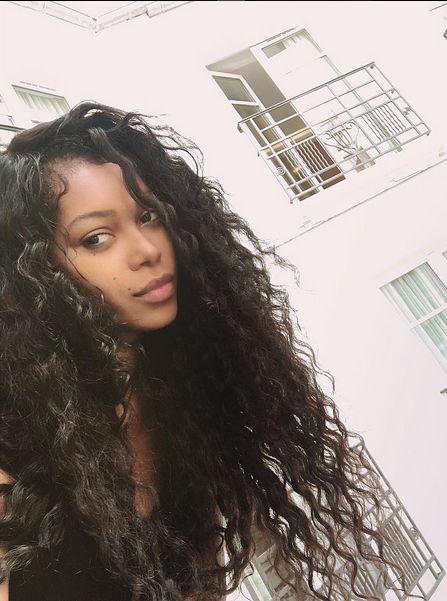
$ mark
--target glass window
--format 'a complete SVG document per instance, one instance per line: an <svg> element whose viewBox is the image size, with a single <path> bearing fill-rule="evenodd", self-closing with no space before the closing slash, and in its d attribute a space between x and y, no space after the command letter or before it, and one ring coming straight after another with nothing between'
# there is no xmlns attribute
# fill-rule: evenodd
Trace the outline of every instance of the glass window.
<svg viewBox="0 0 447 601"><path fill-rule="evenodd" d="M429 264L426 262L382 287L383 292L393 305L400 311L410 324L413 331L431 350L443 367L447 369L447 286ZM442 254L447 259L447 251Z"/></svg>
<svg viewBox="0 0 447 601"><path fill-rule="evenodd" d="M416 321L427 315L437 309L442 305L447 302L447 288L429 265L425 263L391 282L384 287L385 294L410 322Z"/></svg>
<svg viewBox="0 0 447 601"><path fill-rule="evenodd" d="M51 120L66 113L70 108L64 97L30 89L14 86L14 89L25 106L29 109L32 120L39 121Z"/></svg>
<svg viewBox="0 0 447 601"><path fill-rule="evenodd" d="M262 50L267 58L271 58L287 49L291 49L303 60L310 60L318 57L322 50L318 46L312 39L307 32L303 30L294 33L289 36L285 37L278 41L263 47Z"/></svg>
<svg viewBox="0 0 447 601"><path fill-rule="evenodd" d="M213 76L217 83L230 101L254 102L255 100L251 95L240 79L236 78L221 76Z"/></svg>

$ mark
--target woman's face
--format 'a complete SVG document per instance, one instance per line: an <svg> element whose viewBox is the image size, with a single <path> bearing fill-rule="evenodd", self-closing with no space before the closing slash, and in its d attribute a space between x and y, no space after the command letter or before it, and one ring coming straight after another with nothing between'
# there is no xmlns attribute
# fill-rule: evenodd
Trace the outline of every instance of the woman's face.
<svg viewBox="0 0 447 601"><path fill-rule="evenodd" d="M154 211L142 208L134 200L125 187L121 168L114 163L98 164L77 160L63 166L60 170L68 184L68 189L59 200L53 257L57 263L92 290L103 294L105 300L114 310L125 331L129 331L132 337L137 332L162 328L174 320L177 313L177 283L176 262L172 243L165 228ZM147 187L140 181L142 190L148 191Z"/></svg>

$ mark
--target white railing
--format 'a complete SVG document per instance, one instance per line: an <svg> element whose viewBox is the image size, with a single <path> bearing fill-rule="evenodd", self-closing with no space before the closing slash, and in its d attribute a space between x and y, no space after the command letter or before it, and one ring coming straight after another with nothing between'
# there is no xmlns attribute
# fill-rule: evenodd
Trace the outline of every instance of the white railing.
<svg viewBox="0 0 447 601"><path fill-rule="evenodd" d="M431 132L427 125L374 63L370 63L256 113L238 123L238 129L248 134L262 157L273 171L285 189L291 202L304 199L345 179L348 175L372 166L378 158L391 152L398 152L406 144Z"/></svg>
<svg viewBox="0 0 447 601"><path fill-rule="evenodd" d="M361 442L355 447L358 452L362 449L364 458L369 469L360 476L362 488L366 485L374 491L379 501L379 508L373 504L364 508L366 521L387 533L389 542L384 545L384 554L387 559L401 568L405 577L406 589L417 598L427 601L431 599L445 575L445 571L427 542L375 461ZM253 601L317 601L317 597L311 594L304 581L302 593L297 596L292 587L283 583L273 568L274 547L264 549L262 538L256 545L261 551L253 558L248 576L244 581ZM367 597L379 598L383 601L408 601L412 598L401 591L401 574L390 567L385 571L376 564L356 556L360 567L356 577L356 589ZM340 583L346 582L346 598L360 601L360 597L349 591L349 565L337 561L336 572L340 578ZM362 541L365 549L369 545L371 550L378 550L371 537L365 536ZM299 496L296 496L297 505L302 506ZM281 572L287 572L285 566L281 564Z"/></svg>

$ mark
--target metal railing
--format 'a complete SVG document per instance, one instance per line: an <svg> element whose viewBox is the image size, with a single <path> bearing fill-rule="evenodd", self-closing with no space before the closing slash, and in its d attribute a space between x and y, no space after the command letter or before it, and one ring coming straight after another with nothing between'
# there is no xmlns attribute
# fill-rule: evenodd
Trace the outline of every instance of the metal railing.
<svg viewBox="0 0 447 601"><path fill-rule="evenodd" d="M401 587L401 574L390 567L386 571L375 563L366 560L357 555L359 567L355 581L357 591L367 597L379 598L383 601L405 601L412 598L418 598L426 601L431 598L445 575L445 571L388 481L361 441L356 450L363 449L363 455L369 468L362 476L362 486L366 484L374 490L379 502L379 509L372 504L365 516L369 522L386 533L390 542L384 545L384 556L391 562L398 565L403 571L406 587L412 596L405 595ZM304 582L300 595L296 593L290 584L284 584L273 567L274 547L266 548L261 539L260 551L251 562L252 569L244 581L253 601L315 601L316 597L307 590ZM350 591L348 584L350 578L348 565L337 561L336 573L346 585L346 599L357 600L361 598ZM378 550L371 538L365 538L363 542L365 549L369 545L371 550ZM287 567L281 566L281 572L287 572ZM300 505L299 496L296 503Z"/></svg>
<svg viewBox="0 0 447 601"><path fill-rule="evenodd" d="M399 152L404 145L430 133L429 127L373 62L372 62L256 113L238 122L238 129L247 133L255 145L259 154L273 171L285 189L291 202L304 199L345 179L349 175L372 166L378 158L392 152Z"/></svg>

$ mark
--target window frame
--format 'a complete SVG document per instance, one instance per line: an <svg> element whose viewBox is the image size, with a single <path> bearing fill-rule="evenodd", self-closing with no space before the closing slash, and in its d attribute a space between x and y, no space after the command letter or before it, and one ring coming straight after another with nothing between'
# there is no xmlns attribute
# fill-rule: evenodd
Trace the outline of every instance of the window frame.
<svg viewBox="0 0 447 601"><path fill-rule="evenodd" d="M431 344L417 333L416 328L417 328L437 315L447 310L447 301L441 304L435 309L418 319L410 319L404 315L403 311L388 297L384 289L395 280L426 264L430 267L442 284L447 288L447 247L444 242L440 247L417 260L407 261L404 269L400 268L398 272L394 273L392 277L388 276L379 286L380 291L388 304L391 305L409 329L437 361L445 372L447 372L447 359L442 355L434 344Z"/></svg>
<svg viewBox="0 0 447 601"><path fill-rule="evenodd" d="M11 84L12 90L21 113L25 117L26 121L33 125L60 117L64 113L42 111L28 107L26 102L20 94L20 91L31 94L29 96L38 96L50 99L56 99L65 103L66 107L65 113L70 109L70 104L65 96L57 91L57 90L35 85L27 82L20 81L16 83Z"/></svg>

